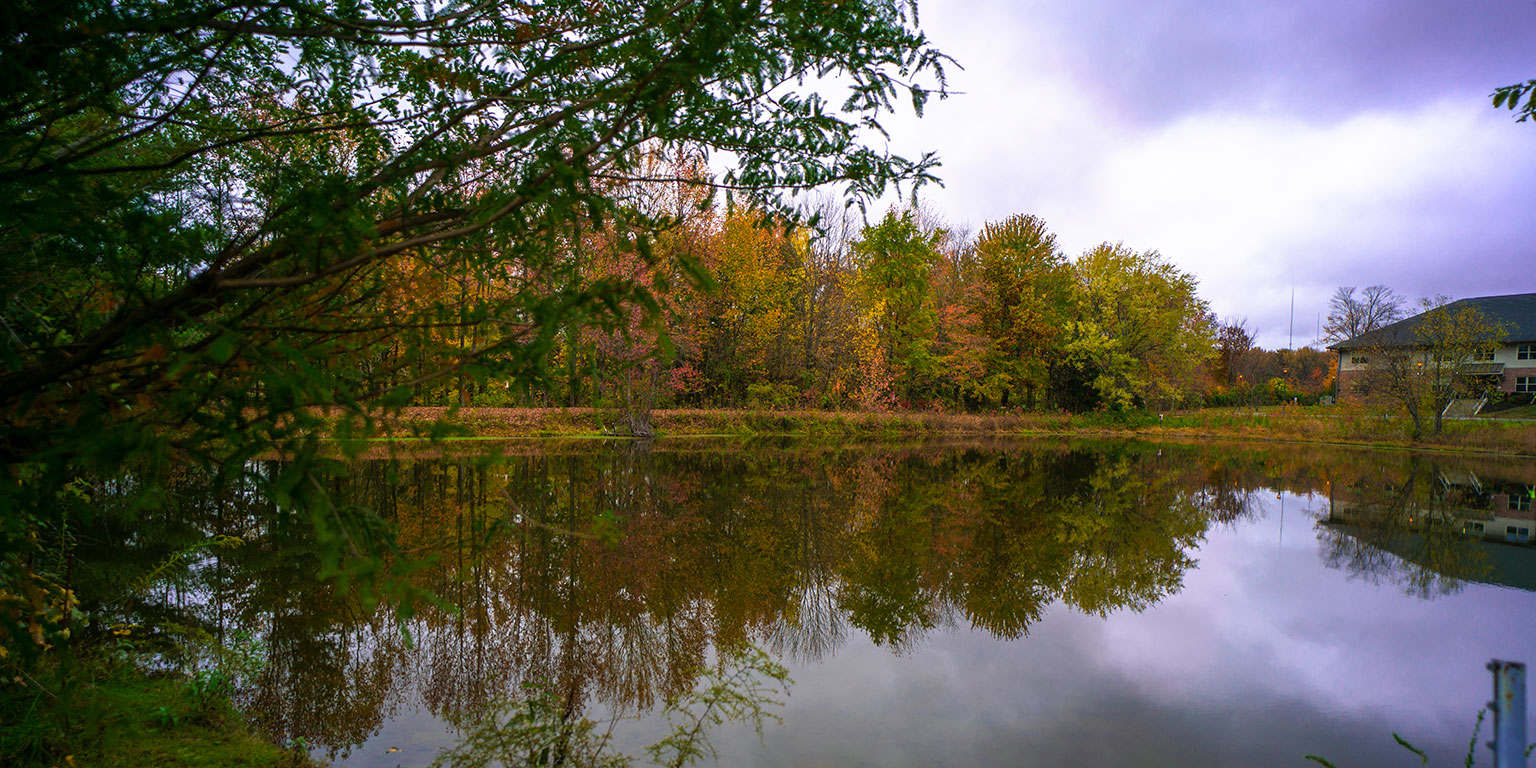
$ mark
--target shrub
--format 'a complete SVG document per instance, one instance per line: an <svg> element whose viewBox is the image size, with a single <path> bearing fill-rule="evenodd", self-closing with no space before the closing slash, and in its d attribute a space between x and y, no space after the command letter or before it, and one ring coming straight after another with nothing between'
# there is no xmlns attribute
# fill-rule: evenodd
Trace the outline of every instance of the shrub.
<svg viewBox="0 0 1536 768"><path fill-rule="evenodd" d="M785 410L795 407L800 397L800 389L792 384L782 383L762 383L758 384L750 384L747 389L747 404L750 409Z"/></svg>

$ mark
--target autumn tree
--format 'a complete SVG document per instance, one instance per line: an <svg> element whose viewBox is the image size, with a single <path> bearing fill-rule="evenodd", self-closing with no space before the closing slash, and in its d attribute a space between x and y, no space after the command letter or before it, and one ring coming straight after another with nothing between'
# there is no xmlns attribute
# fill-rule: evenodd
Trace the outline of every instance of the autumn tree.
<svg viewBox="0 0 1536 768"><path fill-rule="evenodd" d="M588 378L594 401L617 405L623 413L623 430L632 436L651 437L650 412L675 383L670 373L678 357L695 351L701 340L691 322L703 296L715 290L709 257L723 225L708 186L708 166L703 151L696 147L683 147L671 153L651 144L640 148L634 170L620 176L605 176L605 194L645 214L636 224L617 217L587 221L588 237L579 248L585 255L582 279L585 287L610 283L639 285L655 303L616 308L624 315L624 322L608 329L570 328L578 357L583 337L590 340L594 363L590 372L576 372L570 385L575 388Z"/></svg>
<svg viewBox="0 0 1536 768"><path fill-rule="evenodd" d="M1433 434L1441 434L1443 411L1455 396L1489 386L1469 365L1490 357L1506 335L1506 328L1490 318L1475 305L1439 297L1421 301L1422 313L1392 326L1379 330L1367 348L1370 361L1364 376L1368 389L1403 407L1413 422L1413 440L1422 439L1426 420L1432 419Z"/></svg>
<svg viewBox="0 0 1536 768"><path fill-rule="evenodd" d="M1248 325L1247 318L1232 318L1222 321L1216 329L1217 354L1215 359L1217 377L1228 386L1236 382L1243 357L1254 347L1255 335Z"/></svg>
<svg viewBox="0 0 1536 768"><path fill-rule="evenodd" d="M987 364L992 353L991 340L985 333L971 297L977 281L974 246L960 238L952 238L940 252L941 257L931 274L931 283L937 318L933 351L940 368L936 383L939 395L948 402L970 408L997 404L1001 396L987 385L996 381L988 376Z"/></svg>
<svg viewBox="0 0 1536 768"><path fill-rule="evenodd" d="M640 215L626 218L583 210L571 211L567 224L548 245L569 268L552 277L580 290L614 282L640 285L655 299L655 312L645 313L637 306L622 307L623 320L606 328L595 328L573 316L562 328L545 377L539 383L549 402L563 402L570 406L604 404L614 398L633 404L652 399L666 374L666 352L676 341L678 307L708 282L701 262L718 225L703 148L687 145L668 149L652 142L635 149L626 170L600 173L598 187L603 195ZM647 395L635 398L634 385L638 379Z"/></svg>
<svg viewBox="0 0 1536 768"><path fill-rule="evenodd" d="M1014 215L1002 221L985 225L975 245L977 279L972 283L968 299L974 313L977 331L989 341L983 381L976 383L981 391L995 394L995 400L1006 408L1011 400L1032 407L1037 405L1064 338L1071 312L1073 277L1070 267L1041 218L1028 215Z"/></svg>
<svg viewBox="0 0 1536 768"><path fill-rule="evenodd" d="M767 218L762 210L736 207L726 213L714 238L708 243L705 261L715 281L715 289L700 297L693 321L698 325L698 359L705 377L728 402L741 398L749 383L790 378L802 351L797 339L803 328L796 320L796 297L801 284L798 248L785 223Z"/></svg>
<svg viewBox="0 0 1536 768"><path fill-rule="evenodd" d="M1213 353L1214 330L1207 305L1196 293L1196 279L1178 269L1154 251L1138 253L1120 244L1104 243L1092 249L1073 264L1076 281L1076 309L1066 350L1073 364L1091 378L1091 385L1103 407L1118 411L1157 399L1175 400L1193 391L1200 367Z"/></svg>
<svg viewBox="0 0 1536 768"><path fill-rule="evenodd" d="M823 404L843 404L858 388L859 370L857 364L858 303L853 277L855 259L852 248L863 226L858 214L833 199L824 197L815 204L813 216L818 225L807 232L810 236L801 255L800 320L803 326L800 337L804 346L804 376L809 387L820 396Z"/></svg>

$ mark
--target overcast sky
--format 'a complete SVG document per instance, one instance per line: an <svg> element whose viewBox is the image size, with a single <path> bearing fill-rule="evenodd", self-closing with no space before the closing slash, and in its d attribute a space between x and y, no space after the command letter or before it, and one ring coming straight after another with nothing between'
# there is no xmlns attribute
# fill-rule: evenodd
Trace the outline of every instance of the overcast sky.
<svg viewBox="0 0 1536 768"><path fill-rule="evenodd" d="M1462 297L1536 291L1536 124L1520 123L1488 102L1493 88L1536 77L1536 0L1207 0L927 0L920 5L922 25L936 45L965 68L950 71L951 99L931 104L924 120L902 115L889 120L893 149L903 154L940 153L945 186L924 191L952 224L974 228L1018 212L1042 216L1071 256L1105 240L1159 252L1200 280L1202 294L1222 317L1246 316L1265 347L1286 347L1291 290L1294 284L1296 346L1316 338L1316 320L1336 286L1384 283L1413 298L1439 294Z"/></svg>

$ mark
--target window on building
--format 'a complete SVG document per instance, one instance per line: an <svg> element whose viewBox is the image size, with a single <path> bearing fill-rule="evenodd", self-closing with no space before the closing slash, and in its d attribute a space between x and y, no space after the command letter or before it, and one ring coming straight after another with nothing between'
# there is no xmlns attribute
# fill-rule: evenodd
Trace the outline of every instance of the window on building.
<svg viewBox="0 0 1536 768"><path fill-rule="evenodd" d="M1532 499L1528 496L1522 495L1518 492L1510 494L1508 508L1513 511L1530 511L1532 504Z"/></svg>
<svg viewBox="0 0 1536 768"><path fill-rule="evenodd" d="M1536 344L1523 344L1517 346L1517 360L1536 360Z"/></svg>
<svg viewBox="0 0 1536 768"><path fill-rule="evenodd" d="M1495 354L1492 350L1473 352L1469 359L1473 362L1490 362L1494 360Z"/></svg>
<svg viewBox="0 0 1536 768"><path fill-rule="evenodd" d="M1353 365L1364 365L1369 363L1369 357L1365 355L1351 355L1350 362Z"/></svg>
<svg viewBox="0 0 1536 768"><path fill-rule="evenodd" d="M1536 376L1521 376L1516 378L1514 391L1518 393L1536 393Z"/></svg>

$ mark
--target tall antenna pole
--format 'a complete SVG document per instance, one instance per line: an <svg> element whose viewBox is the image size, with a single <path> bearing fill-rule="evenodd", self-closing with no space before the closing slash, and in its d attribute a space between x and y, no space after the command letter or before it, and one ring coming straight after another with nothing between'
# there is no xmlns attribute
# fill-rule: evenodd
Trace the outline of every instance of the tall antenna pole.
<svg viewBox="0 0 1536 768"><path fill-rule="evenodd" d="M1288 350L1294 350L1294 284L1291 289L1290 315L1288 335Z"/></svg>

